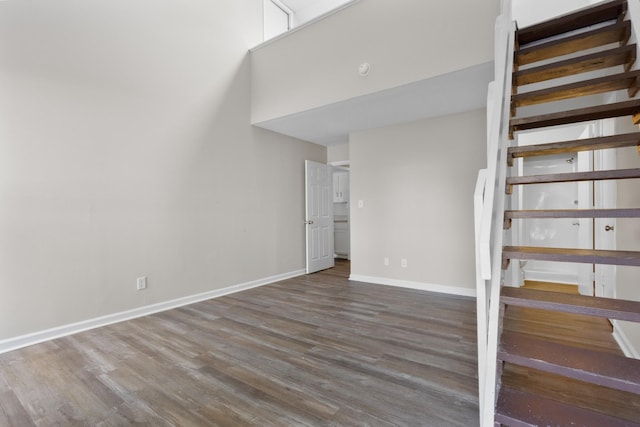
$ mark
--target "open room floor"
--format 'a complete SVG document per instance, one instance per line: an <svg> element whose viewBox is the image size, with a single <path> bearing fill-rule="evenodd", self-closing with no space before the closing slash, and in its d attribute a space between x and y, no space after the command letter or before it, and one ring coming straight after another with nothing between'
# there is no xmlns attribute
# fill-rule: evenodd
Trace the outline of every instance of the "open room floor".
<svg viewBox="0 0 640 427"><path fill-rule="evenodd" d="M477 365L475 299L347 281L349 262L338 261L336 268L78 334L0 355L0 425L154 425L287 426L291 425L406 426L472 426L478 424Z"/></svg>

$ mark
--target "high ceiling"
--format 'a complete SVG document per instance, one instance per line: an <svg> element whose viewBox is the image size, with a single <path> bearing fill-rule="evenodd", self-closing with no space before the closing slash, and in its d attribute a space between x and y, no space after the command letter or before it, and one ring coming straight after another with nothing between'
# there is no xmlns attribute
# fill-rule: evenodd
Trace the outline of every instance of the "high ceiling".
<svg viewBox="0 0 640 427"><path fill-rule="evenodd" d="M348 143L350 133L376 127L387 126L483 108L486 106L486 97L487 85L493 77L493 63L485 63L466 69L367 95L254 124L260 127L308 141L327 146ZM320 12L336 8L352 0L279 0L295 13Z"/></svg>

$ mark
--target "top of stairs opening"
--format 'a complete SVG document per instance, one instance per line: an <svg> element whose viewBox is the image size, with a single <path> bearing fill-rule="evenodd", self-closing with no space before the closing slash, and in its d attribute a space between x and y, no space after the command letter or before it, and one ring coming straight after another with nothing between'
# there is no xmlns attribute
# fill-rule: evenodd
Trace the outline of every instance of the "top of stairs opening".
<svg viewBox="0 0 640 427"><path fill-rule="evenodd" d="M517 38L519 46L522 46L545 39L605 22L617 19L627 11L627 4L625 0L614 0L608 2L584 8L519 30Z"/></svg>
<svg viewBox="0 0 640 427"><path fill-rule="evenodd" d="M627 21L617 22L560 38L551 39L543 42L521 47L516 53L516 63L521 66L551 58L585 50L618 42L624 44L628 41L631 34L631 26L630 21Z"/></svg>

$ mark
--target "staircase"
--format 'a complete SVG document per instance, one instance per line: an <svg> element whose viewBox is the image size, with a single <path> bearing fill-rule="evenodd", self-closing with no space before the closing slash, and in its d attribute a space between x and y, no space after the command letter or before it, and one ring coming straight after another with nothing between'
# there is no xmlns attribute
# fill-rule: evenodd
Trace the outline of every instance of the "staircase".
<svg viewBox="0 0 640 427"><path fill-rule="evenodd" d="M559 312L601 318L640 322L640 302L502 286L500 278L513 262L533 260L640 267L640 252L629 251L523 246L511 246L509 234L516 220L576 218L640 218L640 208L610 209L508 210L515 187L526 191L528 185L607 180L634 180L640 178L640 168L525 176L510 176L518 159L595 150L637 147L640 155L640 132L636 132L567 141L554 141L532 146L517 146L519 132L618 117L640 124L640 99L635 98L640 87L640 71L635 69L638 49L633 41L634 27L628 15L628 3L624 0L612 0L573 12L527 28L516 29L510 42L513 49L506 64L507 82L501 101L507 110L500 125L504 130L504 155L498 147L494 154L498 159L495 173L496 191L504 191L493 204L492 245L492 272L482 274L486 280L491 273L491 289L485 293L485 281L479 278L479 354L486 350L487 356L479 355L479 365L486 363L488 373L480 372L481 425L527 426L640 426L640 405L637 413L619 415L600 410L580 399L571 399L575 387L597 399L610 391L640 401L640 361L591 348L577 347L568 342L555 342L517 332L510 325L509 311L517 307L545 312ZM549 375L557 378L553 395L564 397L558 400L538 387L516 389L502 384L501 376L508 366L526 369L532 377ZM567 100L592 101L589 105L571 109ZM606 95L615 92L617 100L623 92L625 99L605 103ZM483 195L487 197L493 178L487 178ZM487 300L490 312L487 316L482 305ZM480 323L488 318L487 332ZM535 107L535 113L526 113L527 107ZM503 206L496 213L495 206Z"/></svg>

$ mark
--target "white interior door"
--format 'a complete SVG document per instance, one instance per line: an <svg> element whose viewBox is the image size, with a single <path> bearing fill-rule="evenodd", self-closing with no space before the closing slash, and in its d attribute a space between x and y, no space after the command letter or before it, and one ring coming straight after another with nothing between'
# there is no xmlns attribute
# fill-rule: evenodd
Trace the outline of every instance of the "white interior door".
<svg viewBox="0 0 640 427"><path fill-rule="evenodd" d="M305 164L306 202L306 218L305 222L306 232L306 270L307 274L333 267L334 263L334 228L332 188L333 186L332 167L328 165L306 160Z"/></svg>

